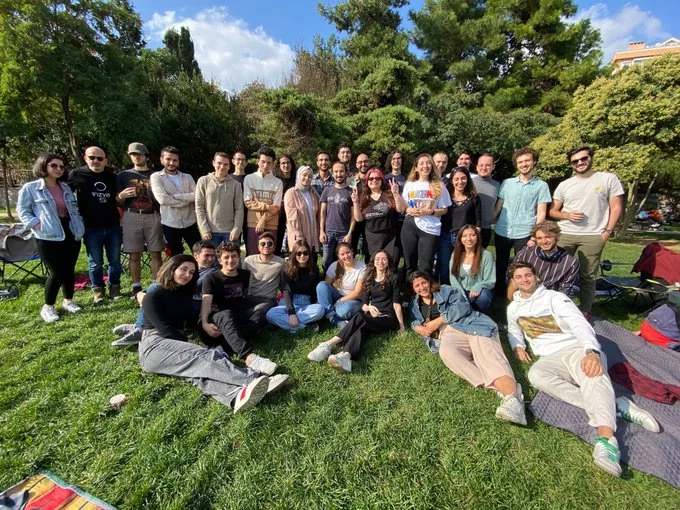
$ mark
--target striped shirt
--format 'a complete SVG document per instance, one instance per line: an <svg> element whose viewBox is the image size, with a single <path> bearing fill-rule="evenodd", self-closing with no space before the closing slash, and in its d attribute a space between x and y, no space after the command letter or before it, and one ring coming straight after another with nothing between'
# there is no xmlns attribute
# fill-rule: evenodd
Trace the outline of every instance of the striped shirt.
<svg viewBox="0 0 680 510"><path fill-rule="evenodd" d="M550 255L546 255L538 246L525 246L517 255L513 262L522 262L529 263L534 266L542 284L548 289L562 292L570 297L574 297L574 287L578 281L579 265L578 261L563 249L558 247L557 251Z"/></svg>

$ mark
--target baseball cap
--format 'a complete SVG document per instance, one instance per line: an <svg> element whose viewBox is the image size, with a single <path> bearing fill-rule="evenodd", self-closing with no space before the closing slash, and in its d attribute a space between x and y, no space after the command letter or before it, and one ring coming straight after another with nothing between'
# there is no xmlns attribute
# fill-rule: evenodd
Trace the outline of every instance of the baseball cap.
<svg viewBox="0 0 680 510"><path fill-rule="evenodd" d="M127 152L128 154L135 153L139 153L148 155L150 153L149 152L144 144L138 142L134 142L129 144Z"/></svg>

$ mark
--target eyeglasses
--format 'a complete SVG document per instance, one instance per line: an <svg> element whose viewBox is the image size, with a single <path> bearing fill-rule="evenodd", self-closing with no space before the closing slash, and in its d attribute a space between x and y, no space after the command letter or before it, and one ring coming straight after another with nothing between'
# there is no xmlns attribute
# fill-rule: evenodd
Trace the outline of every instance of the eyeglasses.
<svg viewBox="0 0 680 510"><path fill-rule="evenodd" d="M264 242L259 242L259 246L262 247L272 247L274 243L270 241L265 241L267 242L262 241Z"/></svg>
<svg viewBox="0 0 680 510"><path fill-rule="evenodd" d="M369 181L380 181L383 180L379 177L370 177L366 180Z"/></svg>
<svg viewBox="0 0 680 510"><path fill-rule="evenodd" d="M106 159L105 157L88 155L86 157L91 161L96 161L102 162Z"/></svg>
<svg viewBox="0 0 680 510"><path fill-rule="evenodd" d="M400 161L403 159L400 157L395 157L391 158L391 161Z"/></svg>
<svg viewBox="0 0 680 510"><path fill-rule="evenodd" d="M570 162L572 166L575 166L580 163L584 163L588 161L590 158L590 156L585 156L583 157L578 159L572 160Z"/></svg>
<svg viewBox="0 0 680 510"><path fill-rule="evenodd" d="M296 252L296 256L309 256L309 252L307 251L298 251L300 252Z"/></svg>
<svg viewBox="0 0 680 510"><path fill-rule="evenodd" d="M51 163L50 162L48 166L51 168L59 169L63 169L65 168L63 164Z"/></svg>

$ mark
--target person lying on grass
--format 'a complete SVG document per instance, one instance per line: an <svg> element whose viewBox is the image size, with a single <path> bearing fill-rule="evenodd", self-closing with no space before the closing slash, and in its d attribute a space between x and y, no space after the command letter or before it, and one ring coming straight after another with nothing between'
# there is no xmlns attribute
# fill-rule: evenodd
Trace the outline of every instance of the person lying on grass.
<svg viewBox="0 0 680 510"><path fill-rule="evenodd" d="M410 302L411 325L413 330L427 340L437 339L439 343L439 354L445 365L453 372L469 382L475 387L483 386L496 391L502 399L496 411L496 418L521 425L527 425L521 385L517 383L507 359L503 351L495 322L487 316L472 309L470 303L463 293L451 286L435 284L428 273L417 271L412 274L410 280L415 295Z"/></svg>
<svg viewBox="0 0 680 510"><path fill-rule="evenodd" d="M312 351L307 356L310 361L320 362L327 359L328 364L342 372L351 373L352 359L356 359L362 346L370 334L394 331L405 332L402 309L400 302L400 295L397 277L393 272L390 257L384 250L375 253L370 260L366 273L363 286L365 291L362 297L361 310L352 317L339 333L328 341L321 343ZM331 351L335 345L341 345L341 352L332 355Z"/></svg>
<svg viewBox="0 0 680 510"><path fill-rule="evenodd" d="M143 300L144 328L139 349L140 365L145 372L186 378L203 392L224 405L233 406L234 413L240 413L255 406L265 395L281 387L289 378L282 373L272 377L263 376L251 369L235 367L223 352L189 343L182 330L186 322L193 318L192 300L198 274L198 264L192 256L183 254L171 257L161 267L157 276L159 286L147 293Z"/></svg>

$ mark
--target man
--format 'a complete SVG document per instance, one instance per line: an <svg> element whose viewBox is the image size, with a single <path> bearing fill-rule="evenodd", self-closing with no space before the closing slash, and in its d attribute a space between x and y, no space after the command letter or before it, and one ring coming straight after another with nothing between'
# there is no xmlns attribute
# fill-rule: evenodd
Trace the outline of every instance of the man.
<svg viewBox="0 0 680 510"><path fill-rule="evenodd" d="M472 163L472 154L466 150L465 150L458 154L457 162L457 166L462 166L470 170ZM471 170L471 174L475 172Z"/></svg>
<svg viewBox="0 0 680 510"><path fill-rule="evenodd" d="M535 224L541 223L546 219L547 207L551 200L549 189L547 184L533 175L533 171L538 161L539 153L530 147L525 147L516 151L513 156L513 162L520 175L504 180L500 187L494 211L494 218L497 218L495 233L496 263L496 296L506 296L505 282L510 253L513 248L515 256L529 242L531 230Z"/></svg>
<svg viewBox="0 0 680 510"><path fill-rule="evenodd" d="M593 160L593 151L590 147L584 146L568 151L567 157L575 173L572 177L560 183L556 188L550 214L558 223L562 232L560 245L573 255L577 249L580 266L580 309L590 319L595 292L595 282L600 264L601 254L606 243L609 239L622 213L624 190L619 180L614 174L606 172L594 172L592 168Z"/></svg>
<svg viewBox="0 0 680 510"><path fill-rule="evenodd" d="M367 173L370 167L370 161L368 155L361 153L356 159L356 168L358 169L358 173L353 177L353 183L349 183L349 187L356 187L359 195L361 194L363 186L366 186L366 181ZM352 238L352 246L355 253L360 253L365 257L368 252L364 232L365 223L363 222L356 222Z"/></svg>
<svg viewBox="0 0 680 510"><path fill-rule="evenodd" d="M332 172L335 183L333 187L325 188L320 198L320 234L319 239L323 246L323 256L322 265L324 273L336 259L336 244L341 241L351 244L352 236L356 222L352 213L352 190L346 184L347 173L345 164L337 160L332 167Z"/></svg>
<svg viewBox="0 0 680 510"><path fill-rule="evenodd" d="M494 208L497 199L500 183L491 177L495 167L494 158L490 153L484 153L478 158L476 167L477 173L472 175L473 182L480 198L482 211L481 230L482 245L486 249L490 243L492 230L491 225L493 222Z"/></svg>
<svg viewBox="0 0 680 510"><path fill-rule="evenodd" d="M557 246L560 238L560 228L554 221L545 221L536 225L532 230L531 238L536 242L536 246L525 246L515 257L514 262L524 262L530 264L536 269L537 275L541 283L545 288L563 293L573 299L574 287L578 279L579 265L578 261L563 248ZM511 278L508 285L507 298L511 302L514 294L517 289Z"/></svg>
<svg viewBox="0 0 680 510"><path fill-rule="evenodd" d="M162 261L161 254L164 248L164 243L159 206L153 195L150 178L153 172L148 150L143 143L131 143L128 147L128 155L135 166L118 174L117 181L117 187L118 191L117 200L124 212L122 221L123 243L123 250L129 254L129 268L132 281L132 293L133 297L142 290L141 279L142 255L146 248L150 254L152 280L155 280Z"/></svg>
<svg viewBox="0 0 680 510"><path fill-rule="evenodd" d="M236 151L232 157L232 162L234 170L232 178L238 182L243 190L243 186L246 175L247 158L244 152L240 151ZM247 212L244 208L243 220L241 228L242 236L242 244L247 245Z"/></svg>
<svg viewBox="0 0 680 510"><path fill-rule="evenodd" d="M85 166L74 169L69 173L68 183L77 195L78 206L85 225L84 243L88 257L89 275L93 291L93 303L101 303L105 298L105 286L103 276L103 267L104 249L106 252L108 267L109 295L112 299L120 299L120 279L121 269L120 258L121 238L120 219L116 202L117 186L117 178L113 171L107 167L107 156L104 150L98 147L93 146L86 149L84 155Z"/></svg>
<svg viewBox="0 0 680 510"><path fill-rule="evenodd" d="M357 181L356 179L357 185L364 183L366 178L366 174L370 167L370 161L368 155L362 153L357 156L356 161L356 167L359 173L356 175Z"/></svg>
<svg viewBox="0 0 680 510"><path fill-rule="evenodd" d="M214 172L198 179L195 194L195 207L198 226L203 239L212 241L213 245L217 246L223 242L237 242L240 237L244 213L243 195L241 185L229 175L230 164L228 155L223 152L216 152L212 162Z"/></svg>
<svg viewBox="0 0 680 510"><path fill-rule="evenodd" d="M251 296L250 289L251 276L248 270L240 268L240 248L234 243L227 243L219 246L217 250L218 259L221 269L208 275L204 281L202 288L203 292L201 308L201 325L209 336L216 339L222 345L226 352L234 352L254 371L272 375L278 366L270 360L254 353L248 340L265 325L268 307L263 306L263 299ZM271 249L273 253L273 238L270 233L263 233L272 243Z"/></svg>
<svg viewBox="0 0 680 510"><path fill-rule="evenodd" d="M194 311L197 318L199 317L202 297L201 294L202 283L207 275L215 270L214 264L215 260L215 249L211 242L207 240L202 240L194 244L192 248L192 254L198 265L199 274L195 292L193 297L194 301ZM141 340L142 333L144 322L144 315L141 306L146 292L139 291L135 297L140 307L135 324L123 324L116 326L113 330L114 334L123 335L121 338L112 342L112 346L126 346L138 344ZM152 283L147 292L151 290L159 284Z"/></svg>
<svg viewBox="0 0 680 510"><path fill-rule="evenodd" d="M272 174L273 167L276 156L274 151L268 147L262 147L258 152L258 170L254 173L246 176L244 180L243 198L247 209L247 255L258 254L258 236L264 232L270 232L276 241L278 219L282 201L283 191L283 182Z"/></svg>
<svg viewBox="0 0 680 510"><path fill-rule="evenodd" d="M271 233L265 232L259 235L258 244L258 254L245 257L242 267L250 272L249 295L255 297L260 298L260 301L266 308L265 312L277 304L276 298L282 289L282 285L281 281L283 269L285 265L285 260L275 255L274 254L274 238Z"/></svg>
<svg viewBox="0 0 680 510"><path fill-rule="evenodd" d="M433 156L433 160L435 165L435 169L442 180L443 180L449 177L446 173L446 171L448 164L448 155L442 151L437 151Z"/></svg>
<svg viewBox="0 0 680 510"><path fill-rule="evenodd" d="M160 160L164 170L151 174L151 184L154 195L160 204L161 222L163 226L163 233L169 248L171 257L184 252L183 241L191 248L201 237L196 223L195 204L195 182L191 175L179 171L180 162L179 151L174 147L168 146L162 149Z"/></svg>
<svg viewBox="0 0 680 510"><path fill-rule="evenodd" d="M313 177L311 186L317 191L320 197L324 188L334 185L333 177L331 173L331 166L330 153L323 151L321 151L317 154L316 163L318 171Z"/></svg>
<svg viewBox="0 0 680 510"><path fill-rule="evenodd" d="M618 478L621 474L619 445L615 437L617 404L623 417L653 431L658 431L658 424L651 415L624 398L615 399L614 391L606 367L606 357L600 351L600 346L590 325L569 297L559 292L547 289L538 283L535 270L530 264L521 262L511 266L510 274L518 290L507 310L508 338L516 358L525 363L531 362L531 357L526 350L526 340L530 344L534 355L539 357L528 372L528 378L533 386L553 397L585 410L589 419L589 425L597 428L593 457L596 465Z"/></svg>
<svg viewBox="0 0 680 510"><path fill-rule="evenodd" d="M351 147L347 144L342 144L338 149L337 157L337 161L341 162L345 165L348 177L353 176L357 173L357 168L351 163L352 157Z"/></svg>

